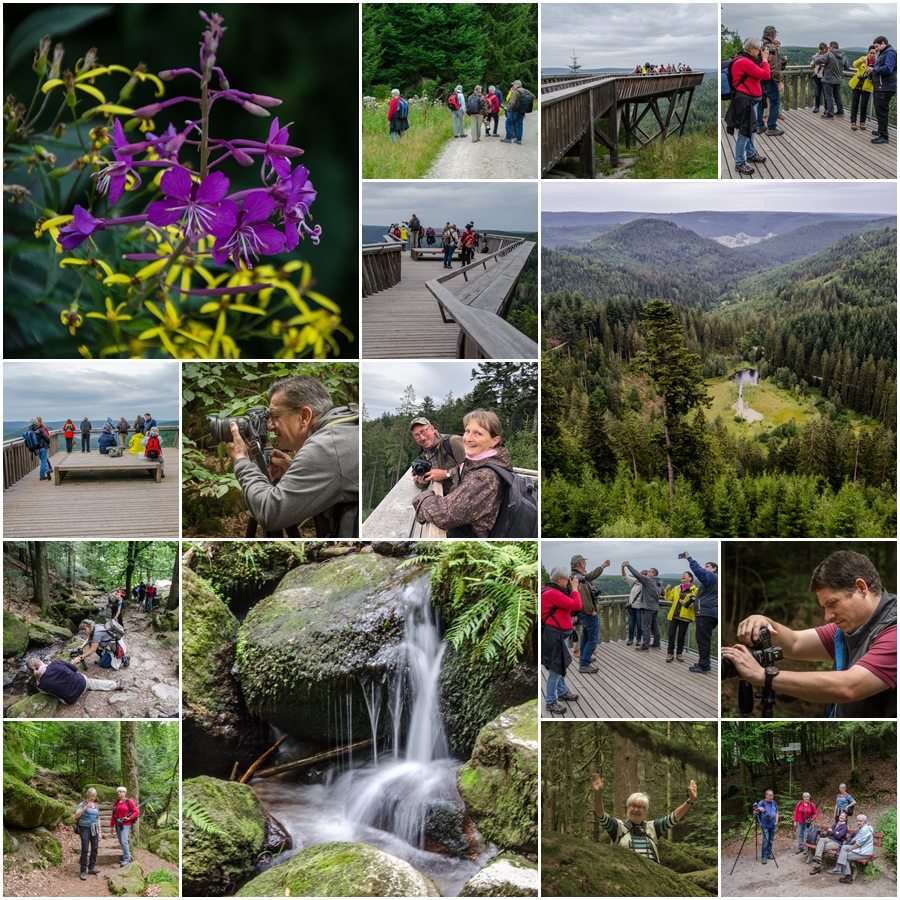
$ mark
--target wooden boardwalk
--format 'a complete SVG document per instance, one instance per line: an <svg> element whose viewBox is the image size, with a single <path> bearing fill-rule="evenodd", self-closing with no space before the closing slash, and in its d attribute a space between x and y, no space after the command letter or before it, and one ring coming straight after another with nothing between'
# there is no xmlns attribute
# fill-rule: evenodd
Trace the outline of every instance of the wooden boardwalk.
<svg viewBox="0 0 900 900"><path fill-rule="evenodd" d="M450 272L442 268L439 259L414 261L404 252L399 285L361 299L361 355L363 359L400 358L456 359L460 327L454 323L444 324L437 301L425 287L425 282ZM487 267L481 269L481 274L465 282L461 276L450 283L456 292L464 290L478 278L491 276L491 269L498 264L498 257L487 261ZM481 254L477 254L473 262L478 262Z"/></svg>
<svg viewBox="0 0 900 900"><path fill-rule="evenodd" d="M140 466L131 471L121 469L98 474L70 470L59 486L47 481L40 481L37 467L3 492L3 518L4 538L12 539L88 538L92 539L159 538L177 539L180 535L180 481L179 450L171 448L166 452L167 464L166 477L158 483L146 470L146 461L135 460ZM70 456L64 452L56 453L49 461L55 470L65 459L67 466L82 454L76 451ZM93 452L81 458L96 464L100 453Z"/></svg>
<svg viewBox="0 0 900 900"><path fill-rule="evenodd" d="M717 660L712 659L712 671L708 674L691 673L687 668L697 662L697 652L685 651L685 662L665 663L666 641L664 636L662 649L641 653L621 640L600 644L591 661L600 670L593 674L580 674L576 658L568 670L565 680L569 690L579 695L579 701L564 703L568 713L555 715L547 712L545 703L547 670L541 667L541 718L655 719L664 718L714 719L719 715L719 672Z"/></svg>
<svg viewBox="0 0 900 900"><path fill-rule="evenodd" d="M720 178L725 179L895 179L897 175L897 129L890 126L891 144L871 145L873 123L869 122L864 130L851 131L848 107L843 115L831 120L823 119L809 107L784 111L785 120L778 123L783 135L769 138L764 134L755 136L756 150L768 159L764 164L749 163L757 170L754 176L742 176L734 170L735 135L727 135L724 121L720 122Z"/></svg>

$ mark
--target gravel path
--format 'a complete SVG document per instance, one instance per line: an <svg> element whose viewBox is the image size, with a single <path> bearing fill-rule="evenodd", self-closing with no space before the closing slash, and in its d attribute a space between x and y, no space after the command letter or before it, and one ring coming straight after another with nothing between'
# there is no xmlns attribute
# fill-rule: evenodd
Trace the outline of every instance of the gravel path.
<svg viewBox="0 0 900 900"><path fill-rule="evenodd" d="M505 136L505 118L500 119L500 133L498 137L483 138L478 142L471 141L471 131L466 131L466 138L450 138L424 178L428 179L481 180L539 178L539 167L538 116L533 112L525 117L522 145L501 143L501 138Z"/></svg>

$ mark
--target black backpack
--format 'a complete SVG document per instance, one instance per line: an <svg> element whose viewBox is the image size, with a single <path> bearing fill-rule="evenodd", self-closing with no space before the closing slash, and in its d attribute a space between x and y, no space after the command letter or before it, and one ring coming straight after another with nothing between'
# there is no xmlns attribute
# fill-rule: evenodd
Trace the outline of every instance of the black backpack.
<svg viewBox="0 0 900 900"><path fill-rule="evenodd" d="M481 101L478 94L473 93L468 99L466 108L466 112L470 115L476 115L481 113Z"/></svg>
<svg viewBox="0 0 900 900"><path fill-rule="evenodd" d="M492 538L538 538L537 484L534 479L523 476L495 464L485 464L499 475L506 488L498 517L489 535Z"/></svg>
<svg viewBox="0 0 900 900"><path fill-rule="evenodd" d="M523 114L528 114L532 112L534 107L534 96L522 87L519 88L520 96L518 107L518 111Z"/></svg>

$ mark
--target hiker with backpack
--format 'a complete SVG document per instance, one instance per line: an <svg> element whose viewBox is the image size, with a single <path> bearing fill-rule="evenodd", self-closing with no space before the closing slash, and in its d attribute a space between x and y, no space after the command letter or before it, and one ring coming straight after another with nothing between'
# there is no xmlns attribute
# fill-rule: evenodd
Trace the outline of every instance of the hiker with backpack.
<svg viewBox="0 0 900 900"><path fill-rule="evenodd" d="M99 847L100 832L99 819L100 806L98 800L96 789L92 787L87 789L84 801L80 802L74 814L75 829L80 838L81 844L80 867L80 879L86 882L88 874L97 875L101 874L100 870L96 868L96 860Z"/></svg>
<svg viewBox="0 0 900 900"><path fill-rule="evenodd" d="M115 828L118 841L123 852L123 859L117 864L121 867L130 864L132 860L129 844L129 835L132 826L139 816L140 812L133 800L127 797L127 789L121 785L117 790L117 800L113 807L110 823L110 828Z"/></svg>
<svg viewBox="0 0 900 900"><path fill-rule="evenodd" d="M402 140L402 135L409 128L408 117L408 101L402 98L398 89L393 89L391 92L392 98L390 102L387 116L389 123L389 129L392 143L396 142L398 138Z"/></svg>
<svg viewBox="0 0 900 900"><path fill-rule="evenodd" d="M82 447L81 452L90 452L90 445L92 424L87 417L84 417L81 424L81 433Z"/></svg>
<svg viewBox="0 0 900 900"><path fill-rule="evenodd" d="M459 233L455 224L452 226L448 220L443 230L441 239L444 251L443 264L443 268L452 269L452 260L459 238Z"/></svg>
<svg viewBox="0 0 900 900"><path fill-rule="evenodd" d="M776 40L777 31L775 26L766 26L760 43L761 49L761 58L768 63L770 70L770 77L761 81L761 88L763 99L757 107L756 114L757 133L765 133L769 138L783 135L784 131L777 127L781 105L781 95L784 90L781 68L781 61L778 44ZM768 124L765 120L765 103L768 103Z"/></svg>
<svg viewBox="0 0 900 900"><path fill-rule="evenodd" d="M123 618L125 593L124 589L118 589L111 592L109 596L110 617L112 621L117 621L124 629Z"/></svg>
<svg viewBox="0 0 900 900"><path fill-rule="evenodd" d="M51 480L52 468L49 462L50 435L48 430L43 424L41 417L31 418L29 427L23 435L26 447L34 455L39 457L40 463L39 480Z"/></svg>
<svg viewBox="0 0 900 900"><path fill-rule="evenodd" d="M104 455L109 455L110 448L116 447L116 437L108 421L103 427L98 443L99 447L99 452Z"/></svg>
<svg viewBox="0 0 900 900"><path fill-rule="evenodd" d="M429 226L425 231L426 243L429 247L433 247L436 241L436 233L433 227Z"/></svg>
<svg viewBox="0 0 900 900"><path fill-rule="evenodd" d="M465 110L466 102L463 90L462 85L458 84L448 97L447 103L452 115L452 129L454 138L463 138L467 136L464 129L465 125Z"/></svg>
<svg viewBox="0 0 900 900"><path fill-rule="evenodd" d="M409 230L410 248L417 248L421 246L421 239L423 231L421 223L416 214L413 214L409 222Z"/></svg>
<svg viewBox="0 0 900 900"><path fill-rule="evenodd" d="M582 629L579 650L579 665L578 670L580 674L596 674L599 670L593 663L593 655L599 644L600 633L599 628L600 593L592 584L610 564L609 558L594 570L587 571L587 561L583 555L575 554L570 561L572 578L576 581L582 606L576 618Z"/></svg>
<svg viewBox="0 0 900 900"><path fill-rule="evenodd" d="M424 492L412 500L418 523L429 522L447 531L447 537L536 537L536 504L531 500L534 505L533 534L508 533L504 525L504 533L500 534L495 530L505 497L508 501L517 477L512 474L512 460L509 452L502 442L502 428L499 418L492 412L482 409L477 409L464 416L464 442L467 458L458 467L454 490L449 496L439 497L433 492Z"/></svg>
<svg viewBox="0 0 900 900"><path fill-rule="evenodd" d="M46 664L37 657L29 657L26 662L26 667L32 676L39 691L55 697L66 705L73 705L87 690L110 691L124 691L124 682L89 678L83 673L79 671L76 665L68 661L58 659Z"/></svg>
<svg viewBox="0 0 900 900"><path fill-rule="evenodd" d="M513 82L507 102L506 135L500 142L505 143L522 144L524 116L533 109L533 97L522 86L521 81L517 80Z"/></svg>
<svg viewBox="0 0 900 900"><path fill-rule="evenodd" d="M79 632L84 635L85 639L80 646L81 653L74 655L72 660L73 664L85 661L92 655L97 654L96 664L104 668L112 668L117 670L123 665L127 667L131 662L125 651L125 646L121 639L124 635L124 628L116 621L112 619L100 626L90 619L83 619L79 625Z"/></svg>
<svg viewBox="0 0 900 900"><path fill-rule="evenodd" d="M145 459L159 462L161 471L161 477L165 478L165 473L164 468L165 464L162 451L158 427L153 426L141 441L141 445L145 448L143 455Z"/></svg>
<svg viewBox="0 0 900 900"><path fill-rule="evenodd" d="M687 799L671 813L663 818L654 820L645 820L649 810L649 799L644 793L634 792L625 803L626 819L620 820L609 816L605 811L603 798L604 778L594 772L589 778L594 792L594 821L608 833L612 844L630 849L653 862L660 863L658 843L690 810L697 800L697 786L694 780L690 781L687 791Z"/></svg>
<svg viewBox="0 0 900 900"><path fill-rule="evenodd" d="M581 610L582 602L578 590L578 582L564 565L553 567L550 576L551 582L542 587L540 596L541 638L541 663L548 671L545 700L548 713L566 713L566 708L560 701L572 702L578 699L578 695L569 691L565 681L565 673L573 660L566 644L572 632L571 612Z"/></svg>
<svg viewBox="0 0 900 900"><path fill-rule="evenodd" d="M484 119L485 129L485 137L492 136L491 127L491 121L493 121L493 136L497 136L499 132L499 113L501 105L499 89L492 85L490 85L485 98L490 107L490 111L485 113Z"/></svg>
<svg viewBox="0 0 900 900"><path fill-rule="evenodd" d="M442 486L444 496L450 494L454 488L453 478L457 475L458 465L465 461L466 452L462 436L439 433L426 417L417 417L410 423L410 432L421 449L417 458L431 463L431 470L421 476L412 473L413 480L422 489L428 488L432 482L439 482Z"/></svg>
<svg viewBox="0 0 900 900"><path fill-rule="evenodd" d="M738 132L735 145L735 169L739 174L754 175L756 170L749 162L763 163L767 159L758 153L754 143L754 135L757 129L757 109L762 97L762 83L770 78L769 56L763 52L761 39L750 37L743 42L743 50L724 66L722 70L730 90L730 104L724 120L729 134ZM728 94L726 89L723 95L727 98Z"/></svg>
<svg viewBox="0 0 900 900"><path fill-rule="evenodd" d="M470 117L470 129L472 142L480 142L482 130L483 119L485 111L483 105L485 99L483 93L483 89L481 85L476 85L473 92L467 100L466 112Z"/></svg>
<svg viewBox="0 0 900 900"><path fill-rule="evenodd" d="M63 427L63 433L66 443L66 452L71 453L73 448L73 444L75 436L75 427L73 422L70 417L66 421Z"/></svg>
<svg viewBox="0 0 900 900"><path fill-rule="evenodd" d="M119 442L119 446L124 450L126 448L127 436L129 429L128 423L124 416L122 416L116 425L116 430Z"/></svg>
<svg viewBox="0 0 900 900"><path fill-rule="evenodd" d="M472 261L477 243L476 237L470 222L466 226L460 238L460 242L462 247L461 254L461 261L463 266L469 265Z"/></svg>

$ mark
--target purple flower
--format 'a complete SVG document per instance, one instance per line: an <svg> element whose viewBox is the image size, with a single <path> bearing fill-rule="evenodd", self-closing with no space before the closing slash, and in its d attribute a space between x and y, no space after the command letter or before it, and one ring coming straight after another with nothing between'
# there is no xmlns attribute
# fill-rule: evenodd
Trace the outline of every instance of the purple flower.
<svg viewBox="0 0 900 900"><path fill-rule="evenodd" d="M108 194L110 206L114 205L121 196L125 189L127 172L130 172L136 180L135 189L141 186L141 180L138 174L132 167L132 156L120 152L120 148L128 146L120 121L116 117L112 141L114 145L113 152L116 162L111 163L104 169L92 176L96 181L99 194Z"/></svg>
<svg viewBox="0 0 900 900"><path fill-rule="evenodd" d="M279 120L276 116L271 124L268 138L266 142L266 151L263 159L262 174L262 181L266 182L266 165L270 166L273 171L280 177L287 177L290 173L290 164L287 159L279 155L273 155L272 146L287 146L289 125L279 129Z"/></svg>
<svg viewBox="0 0 900 900"><path fill-rule="evenodd" d="M101 231L106 229L106 222L102 219L95 218L78 204L73 209L74 219L59 230L58 241L64 250L69 251L80 245L95 231Z"/></svg>
<svg viewBox="0 0 900 900"><path fill-rule="evenodd" d="M192 238L199 235L212 233L213 226L221 222L223 227L232 228L234 224L234 204L228 203L226 207L221 202L228 190L230 182L226 176L219 172L210 173L201 183L194 182L186 168L176 166L166 171L159 184L168 199L151 203L148 209L147 220L160 228L181 220L185 235Z"/></svg>
<svg viewBox="0 0 900 900"><path fill-rule="evenodd" d="M276 198L282 203L285 223L286 249L293 250L297 245L300 238L309 235L314 244L318 244L321 231L321 225L311 229L305 221L306 216L310 215L310 208L316 197L316 192L309 178L309 173L305 166L299 165L291 174L290 178L280 180L274 191Z"/></svg>
<svg viewBox="0 0 900 900"><path fill-rule="evenodd" d="M273 212L275 205L274 199L264 191L255 191L246 196L242 207L229 225L224 218L216 222L211 229L216 238L213 254L216 265L222 265L230 256L236 268L240 268L240 261L243 260L248 270L252 268L250 256L258 260L259 254L270 255L280 252L284 248L285 236L266 220ZM230 201L224 201L231 207L238 208Z"/></svg>

